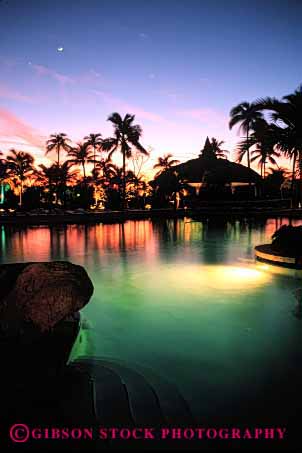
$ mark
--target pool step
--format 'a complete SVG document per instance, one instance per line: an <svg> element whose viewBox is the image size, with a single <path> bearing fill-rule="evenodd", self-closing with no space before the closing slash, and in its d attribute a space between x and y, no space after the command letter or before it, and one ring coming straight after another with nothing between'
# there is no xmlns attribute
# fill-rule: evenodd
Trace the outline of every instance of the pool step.
<svg viewBox="0 0 302 453"><path fill-rule="evenodd" d="M161 376L157 375L151 368L131 363L131 369L129 368L129 364L123 361L110 358L107 364L112 367L113 363L118 369L120 373L124 373L125 369L129 371L131 376L132 377L135 372L144 378L154 390L160 403L160 406L164 416L164 420L167 424L188 426L193 423L193 418L188 404L175 385Z"/></svg>
<svg viewBox="0 0 302 453"><path fill-rule="evenodd" d="M87 372L91 378L93 383L93 393L92 395L95 415L99 423L105 426L113 426L120 425L129 426L134 424L131 413L129 409L128 395L124 385L118 374L96 362L92 360L85 360L81 361L77 361L71 364L73 368L82 372Z"/></svg>
<svg viewBox="0 0 302 453"><path fill-rule="evenodd" d="M189 426L193 424L193 419L187 404L174 385L158 376L151 370L140 368L138 372L122 361L97 358L81 357L69 364L73 369L88 373L93 381L94 389L94 399L95 413L98 421L106 426L119 426L159 426L166 425Z"/></svg>

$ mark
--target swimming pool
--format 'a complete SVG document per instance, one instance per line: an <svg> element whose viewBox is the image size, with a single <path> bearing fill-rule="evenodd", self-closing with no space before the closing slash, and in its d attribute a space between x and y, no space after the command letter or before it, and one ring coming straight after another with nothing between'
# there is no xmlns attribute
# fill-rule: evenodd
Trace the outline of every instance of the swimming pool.
<svg viewBox="0 0 302 453"><path fill-rule="evenodd" d="M176 384L197 418L220 413L232 413L245 400L253 401L277 380L283 383L286 370L300 359L301 323L292 313L296 302L292 292L302 285L299 275L284 275L273 272L273 268L254 263L254 246L268 241L276 228L288 221L271 219L259 223L235 222L194 222L189 219L152 221L129 221L124 224L50 227L44 226L21 229L10 227L0 227L1 262L67 260L85 266L93 282L95 290L92 301L82 310L87 322L84 342L74 350L74 356L99 356L119 360L148 374L148 369Z"/></svg>

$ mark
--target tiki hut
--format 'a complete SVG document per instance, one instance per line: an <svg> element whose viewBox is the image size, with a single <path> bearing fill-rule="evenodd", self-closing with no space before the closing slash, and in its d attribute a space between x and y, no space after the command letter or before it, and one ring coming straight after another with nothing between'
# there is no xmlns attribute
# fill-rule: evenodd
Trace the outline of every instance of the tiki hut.
<svg viewBox="0 0 302 453"><path fill-rule="evenodd" d="M261 185L261 178L259 174L253 170L247 167L223 158L217 158L211 147L210 141L207 137L204 147L199 157L174 166L157 176L150 184L156 189L172 192L176 190L176 186L181 182L187 185L195 188L197 195L202 188L210 185L229 186L233 194L238 187L253 187L256 195L258 187Z"/></svg>

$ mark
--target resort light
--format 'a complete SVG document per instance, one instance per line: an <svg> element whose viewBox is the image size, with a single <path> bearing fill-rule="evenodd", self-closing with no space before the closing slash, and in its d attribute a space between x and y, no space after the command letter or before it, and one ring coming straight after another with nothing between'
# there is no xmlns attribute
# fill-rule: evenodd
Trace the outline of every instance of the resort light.
<svg viewBox="0 0 302 453"><path fill-rule="evenodd" d="M253 268L243 267L227 267L224 272L225 272L228 277L239 278L246 280L252 280L261 278L262 275L260 271Z"/></svg>
<svg viewBox="0 0 302 453"><path fill-rule="evenodd" d="M217 266L217 269L214 273L213 278L217 277L218 286L223 288L244 291L260 285L270 280L270 275L254 267L250 266L243 267L239 266Z"/></svg>
<svg viewBox="0 0 302 453"><path fill-rule="evenodd" d="M177 264L170 268L160 268L160 279L157 281L158 289L164 293L170 291L173 287L181 296L186 297L200 295L201 299L207 298L206 294L217 296L217 301L222 303L239 300L228 296L237 293L244 293L251 292L271 281L273 277L270 273L257 269L255 265L247 266L225 265L212 265L197 263L199 264Z"/></svg>

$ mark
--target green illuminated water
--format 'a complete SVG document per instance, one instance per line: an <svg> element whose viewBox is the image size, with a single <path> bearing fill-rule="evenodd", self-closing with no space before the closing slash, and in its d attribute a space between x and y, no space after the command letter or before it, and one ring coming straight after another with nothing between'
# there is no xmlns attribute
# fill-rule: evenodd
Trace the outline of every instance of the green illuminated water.
<svg viewBox="0 0 302 453"><path fill-rule="evenodd" d="M48 227L32 227L22 230L0 227L1 262L58 260L68 260L86 267L95 287L93 300L82 310L89 325L85 333L86 340L74 351L74 355L87 355L118 359L137 369L152 370L176 384L196 414L211 414L221 411L230 412L239 399L258 394L264 384L278 379L292 358L296 360L301 344L301 322L295 318L292 311L295 305L294 290L302 286L302 280L297 276L274 273L273 268L260 266L254 263L254 246L269 241L271 235L281 222L272 219L255 225L237 222L218 225L184 220L128 222L124 225L107 225Z"/></svg>

